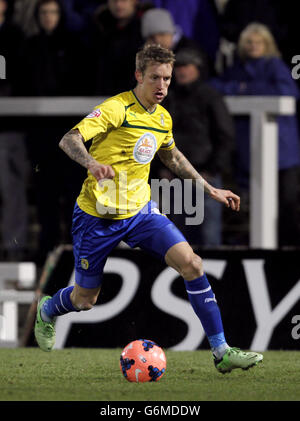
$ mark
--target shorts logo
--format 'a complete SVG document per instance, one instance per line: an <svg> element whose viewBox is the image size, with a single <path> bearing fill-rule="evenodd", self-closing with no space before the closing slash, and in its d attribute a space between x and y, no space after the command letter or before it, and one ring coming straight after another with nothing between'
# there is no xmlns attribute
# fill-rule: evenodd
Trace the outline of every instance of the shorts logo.
<svg viewBox="0 0 300 421"><path fill-rule="evenodd" d="M81 261L81 265L82 269L83 269L87 270L89 267L89 263L87 259L82 258Z"/></svg>
<svg viewBox="0 0 300 421"><path fill-rule="evenodd" d="M156 139L154 135L151 133L145 133L143 136L138 139L134 148L133 154L135 161L142 164L146 164L150 162L153 158L156 151L157 145Z"/></svg>
<svg viewBox="0 0 300 421"><path fill-rule="evenodd" d="M91 113L86 116L86 118L95 118L100 117L101 113L101 110L99 109L95 109L95 110L91 112Z"/></svg>

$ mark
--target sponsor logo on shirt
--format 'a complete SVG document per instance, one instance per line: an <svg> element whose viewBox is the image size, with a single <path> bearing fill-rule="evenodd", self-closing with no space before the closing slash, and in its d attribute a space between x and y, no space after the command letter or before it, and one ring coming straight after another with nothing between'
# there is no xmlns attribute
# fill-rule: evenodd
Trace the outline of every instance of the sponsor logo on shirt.
<svg viewBox="0 0 300 421"><path fill-rule="evenodd" d="M135 145L133 154L135 161L142 164L146 164L150 162L153 158L156 151L157 145L156 139L154 135L151 133L145 133L144 135L139 138Z"/></svg>

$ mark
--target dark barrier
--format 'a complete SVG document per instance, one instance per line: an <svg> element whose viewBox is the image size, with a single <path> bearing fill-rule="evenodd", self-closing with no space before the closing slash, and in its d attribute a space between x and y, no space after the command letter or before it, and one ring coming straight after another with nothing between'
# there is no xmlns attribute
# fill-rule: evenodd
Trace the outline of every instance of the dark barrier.
<svg viewBox="0 0 300 421"><path fill-rule="evenodd" d="M177 350L208 349L208 344L201 326L188 301L182 278L173 270L140 250L119 249L113 252L107 262L101 292L96 306L88 312L73 313L57 318L57 336L56 347L123 347L132 340L141 338L152 339L164 348L172 348ZM196 252L204 259L204 266L221 310L227 341L230 345L248 349L262 350L269 349L300 349L300 264L300 251L204 251L200 250ZM64 251L61 256L46 285L43 292L51 295L59 289L73 282L73 257L71 251Z"/></svg>

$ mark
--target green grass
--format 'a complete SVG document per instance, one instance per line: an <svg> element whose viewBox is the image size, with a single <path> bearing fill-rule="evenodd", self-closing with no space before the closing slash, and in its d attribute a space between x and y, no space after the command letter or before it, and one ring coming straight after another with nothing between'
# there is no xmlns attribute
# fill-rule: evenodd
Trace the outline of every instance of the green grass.
<svg viewBox="0 0 300 421"><path fill-rule="evenodd" d="M210 351L198 351L178 352L166 350L167 370L161 380L155 383L129 383L123 377L119 368L120 349L72 349L56 350L46 353L37 348L19 348L15 349L0 349L0 401L7 401L195 401L300 401L300 352L274 351L265 352L263 363L247 371L237 370L223 376L215 370Z"/></svg>

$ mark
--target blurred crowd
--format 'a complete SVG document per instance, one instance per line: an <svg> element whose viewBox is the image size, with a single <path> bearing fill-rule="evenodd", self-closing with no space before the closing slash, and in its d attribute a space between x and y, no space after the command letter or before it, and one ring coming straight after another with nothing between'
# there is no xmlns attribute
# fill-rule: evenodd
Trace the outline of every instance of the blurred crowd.
<svg viewBox="0 0 300 421"><path fill-rule="evenodd" d="M231 176L235 190L242 196L244 205L249 201L249 120L247 116L231 117L223 95L287 95L299 98L299 83L291 77L292 57L299 53L297 41L297 21L294 4L287 7L284 0L28 0L0 0L0 55L4 56L7 64L6 79L0 79L0 96L109 96L134 88L135 53L146 43L156 43L173 50L177 57L169 95L163 105L172 113L176 144L204 177L218 188ZM63 154L58 147L59 140L77 121L71 118L31 118L30 123L15 119L5 119L0 116L0 170L1 231L3 258L10 259L23 258L28 250L29 202L34 204L40 229L35 259L41 263L51 249L61 242L71 242L70 227L73 204L80 189L85 172ZM279 130L279 210L278 233L280 246L299 246L299 167L300 161L299 138L299 115L277 117ZM224 238L224 212L220 206L208 198L205 202L205 221L198 227L185 227L183 215L170 215L192 244L211 247L225 245L246 245L247 239L238 237ZM172 174L155 161L151 176L173 178ZM28 185L33 186L28 194Z"/></svg>

